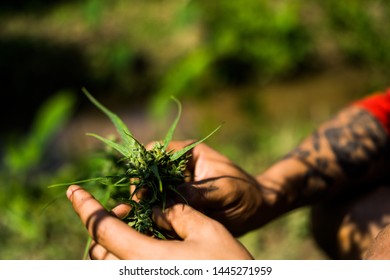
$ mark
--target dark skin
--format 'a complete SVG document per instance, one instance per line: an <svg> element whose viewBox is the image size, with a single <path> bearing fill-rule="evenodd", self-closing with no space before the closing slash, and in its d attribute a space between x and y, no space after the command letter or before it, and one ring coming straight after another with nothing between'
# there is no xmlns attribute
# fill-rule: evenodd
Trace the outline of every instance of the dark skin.
<svg viewBox="0 0 390 280"><path fill-rule="evenodd" d="M357 107L348 107L332 119L320 125L314 133L302 141L298 147L257 176L250 175L227 158L204 144L200 144L193 149L188 171L194 179L180 186L180 191L186 198L190 205L173 206L166 211L155 209L154 218L161 227L175 231L181 239L172 241L162 241L142 236L116 218L125 215L129 209L125 206L119 206L110 213L106 212L96 200L84 190L76 186L71 186L68 191L68 195L76 211L94 239L91 249L91 258L101 259L112 258L139 259L181 258L192 259L251 259L250 255L234 237L258 228L288 212L299 207L335 200L345 195L363 190L374 183L382 183L385 179L386 169L389 165L389 137L377 120L366 111ZM388 234L382 234L369 250L365 258L390 258L389 250L378 255L378 245L389 244L387 240ZM179 149L188 144L188 140L171 143L170 149ZM100 218L94 218L97 212ZM385 233L390 231L387 227Z"/></svg>
<svg viewBox="0 0 390 280"><path fill-rule="evenodd" d="M383 228L375 238L373 242L369 247L364 256L364 259L371 260L386 260L390 259L390 225L387 225L384 229Z"/></svg>
<svg viewBox="0 0 390 280"><path fill-rule="evenodd" d="M175 240L167 241L155 239L137 232L119 219L127 214L129 209L125 204L117 207L110 213L105 210L102 205L83 189L74 185L69 187L67 194L72 203L75 210L79 215L81 220L86 226L90 235L93 239L90 249L90 259L135 259L139 260L146 259L253 259L250 254L226 229L223 225L185 204L176 204L162 212L159 208L154 209L154 218L157 224L164 228L174 230L181 240Z"/></svg>

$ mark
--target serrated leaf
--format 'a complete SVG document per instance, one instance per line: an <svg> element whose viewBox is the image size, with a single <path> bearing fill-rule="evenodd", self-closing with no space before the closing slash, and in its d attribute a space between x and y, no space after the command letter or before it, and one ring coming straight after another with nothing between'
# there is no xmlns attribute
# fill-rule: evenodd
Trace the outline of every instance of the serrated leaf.
<svg viewBox="0 0 390 280"><path fill-rule="evenodd" d="M172 97L171 97L177 104L178 108L178 112L176 117L169 130L168 131L164 140L164 150L166 150L173 137L174 131L175 133L176 128L181 116L182 110L181 104L176 98Z"/></svg>
<svg viewBox="0 0 390 280"><path fill-rule="evenodd" d="M220 129L221 125L220 125L213 131L208 135L202 139L191 144L186 146L182 149L173 153L171 157L171 160L174 161L181 157L182 156L197 145L203 142L216 132L216 131Z"/></svg>
<svg viewBox="0 0 390 280"><path fill-rule="evenodd" d="M82 89L84 93L92 103L108 116L116 128L121 138L123 144L123 148L122 151L128 150L123 154L129 155L135 147L140 148L139 145L138 141L135 141L134 138L131 133L127 127L119 117L104 106L99 102L84 88Z"/></svg>

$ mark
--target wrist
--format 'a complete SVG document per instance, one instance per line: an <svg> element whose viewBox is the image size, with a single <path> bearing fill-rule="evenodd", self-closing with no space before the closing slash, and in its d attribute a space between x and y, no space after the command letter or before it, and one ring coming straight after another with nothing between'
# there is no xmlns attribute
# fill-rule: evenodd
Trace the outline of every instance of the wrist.
<svg viewBox="0 0 390 280"><path fill-rule="evenodd" d="M264 172L256 177L261 189L263 195L262 200L261 212L260 216L264 216L264 221L260 222L264 224L294 209L308 204L316 194L322 191L319 189L309 189L305 188L305 181L307 177L308 168L305 164L293 158L287 158L280 161L270 167Z"/></svg>
<svg viewBox="0 0 390 280"><path fill-rule="evenodd" d="M287 183L282 179L269 176L269 174L262 174L256 177L256 179L258 182L262 198L260 207L259 207L257 216L258 218L258 226L262 226L284 214L289 211L288 196L286 192L288 188L286 188Z"/></svg>

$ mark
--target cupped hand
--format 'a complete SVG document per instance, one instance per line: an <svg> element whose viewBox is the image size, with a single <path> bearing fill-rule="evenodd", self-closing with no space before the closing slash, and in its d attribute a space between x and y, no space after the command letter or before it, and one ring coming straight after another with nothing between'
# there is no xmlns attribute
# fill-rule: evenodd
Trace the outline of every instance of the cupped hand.
<svg viewBox="0 0 390 280"><path fill-rule="evenodd" d="M130 211L127 205L120 205L109 212L88 192L79 186L73 185L67 189L67 195L74 209L87 229L93 240L90 250L90 259L208 259L252 259L250 253L218 222L208 217L185 204L176 204L162 212L159 208L154 209L154 219L159 226L165 229L174 231L181 239L177 240L159 240L140 233L130 227L120 219Z"/></svg>
<svg viewBox="0 0 390 280"><path fill-rule="evenodd" d="M256 228L263 223L259 214L266 205L263 196L263 190L258 181L226 157L203 143L201 143L193 148L190 152L191 156L188 163L188 171L190 175L190 179L186 183L179 187L179 190L189 204L196 209L201 211L208 216L221 222L233 235L238 236L248 231ZM179 150L191 143L191 141L175 141L170 143L168 148L174 150Z"/></svg>

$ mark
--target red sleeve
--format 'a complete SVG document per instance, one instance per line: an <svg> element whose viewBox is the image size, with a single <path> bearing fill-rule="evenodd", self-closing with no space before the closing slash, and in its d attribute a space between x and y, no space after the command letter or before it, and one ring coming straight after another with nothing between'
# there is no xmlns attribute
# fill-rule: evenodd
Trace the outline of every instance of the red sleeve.
<svg viewBox="0 0 390 280"><path fill-rule="evenodd" d="M383 126L390 136L390 89L388 89L384 92L378 92L368 96L354 103L353 104L369 111L372 115L376 117Z"/></svg>

